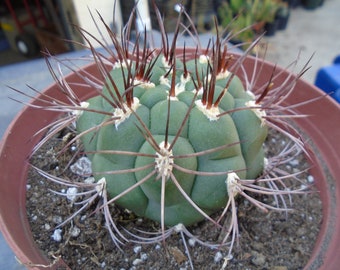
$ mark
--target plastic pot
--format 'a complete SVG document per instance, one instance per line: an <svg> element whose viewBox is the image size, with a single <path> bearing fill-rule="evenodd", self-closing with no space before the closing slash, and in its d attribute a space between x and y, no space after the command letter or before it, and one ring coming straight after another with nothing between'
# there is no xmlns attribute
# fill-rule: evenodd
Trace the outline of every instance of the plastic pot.
<svg viewBox="0 0 340 270"><path fill-rule="evenodd" d="M337 269L340 264L340 214L340 159L340 128L339 124L340 116L340 105L327 96L316 101L297 108L297 113L311 115L307 118L295 118L295 122L303 134L310 138L310 160L313 165L311 171L315 179L315 184L320 193L323 204L323 221L320 232L311 257L305 269ZM25 204L26 184L28 165L27 159L33 147L41 138L34 135L37 131L58 117L58 113L46 111L42 112L26 106L18 115L8 128L0 144L0 188L1 192L0 201L0 226L2 233L20 261L32 269L40 269L29 264L51 264L34 243L26 214ZM302 80L299 80L293 92L287 99L287 104L295 104L304 100L324 95L322 91ZM257 82L262 86L269 78L274 65L266 63ZM44 94L51 95L59 99L64 99L56 85L53 85L44 91ZM79 88L74 91L83 99L87 98L93 94L84 88ZM254 64L254 58L250 57L245 60L244 65L247 72L251 72ZM279 85L287 76L288 72L284 72L274 83ZM97 73L96 69L94 65L85 68L93 74ZM75 74L71 74L67 79L74 82L79 80ZM62 261L50 268L55 269L59 266L67 267ZM39 104L38 100L33 100L32 104ZM276 71L281 72L280 68L276 67Z"/></svg>
<svg viewBox="0 0 340 270"><path fill-rule="evenodd" d="M277 21L277 30L285 30L287 26L289 19L290 15L290 11L288 7L283 7L279 9L275 17L275 18Z"/></svg>
<svg viewBox="0 0 340 270"><path fill-rule="evenodd" d="M311 10L315 9L322 5L323 4L323 0L302 0L302 4L304 8Z"/></svg>
<svg viewBox="0 0 340 270"><path fill-rule="evenodd" d="M265 32L265 35L268 36L274 36L278 27L278 21L276 18L273 22L267 23L266 23L264 28Z"/></svg>

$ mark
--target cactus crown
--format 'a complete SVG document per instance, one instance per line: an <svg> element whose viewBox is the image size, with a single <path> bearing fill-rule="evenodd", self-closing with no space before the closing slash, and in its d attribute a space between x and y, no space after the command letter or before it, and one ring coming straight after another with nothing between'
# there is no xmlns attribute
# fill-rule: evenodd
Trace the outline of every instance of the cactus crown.
<svg viewBox="0 0 340 270"><path fill-rule="evenodd" d="M254 68L255 77L244 85L236 74L245 75L243 65L248 53L256 45L257 41L241 56L233 55L228 52L228 39L222 39L218 33L204 50L198 45L193 49L176 47L180 30L180 20L185 12L181 10L171 46L162 24L160 14L156 7L162 39L162 48L154 49L147 45L147 34L138 34L135 43L129 41L133 14L120 39L105 25L111 37L114 49L102 44L109 56L97 52L90 43L91 34L81 29L82 35L87 42L99 71L100 78L95 78L83 71L76 71L84 81L96 94L86 101L79 101L70 84L63 79L56 79L69 100L71 106L57 101L47 102L47 109L70 112L63 120L57 121L52 133L56 133L67 124L76 123L76 136L70 143L81 139L84 150L92 165L92 174L97 181L93 185L73 184L88 189L92 187L97 197L102 198L104 211L114 242L119 246L126 238L109 215L108 204L114 203L139 215L157 221L161 224L161 236L152 237L145 242L159 241L169 235L165 227L176 228L181 224L181 232L190 233L182 226L188 226L205 219L210 221L222 229L221 219L231 207L232 220L220 245L230 245L230 252L238 232L235 202L235 196L243 196L262 209L288 210L284 201L282 208L267 205L252 198L248 193L259 193L271 195L283 200L283 195L302 192L302 190L287 190L282 178L271 177L276 164L266 162L263 146L269 128L275 128L293 140L292 149L286 149L277 163L281 164L285 156L304 144L282 127L292 128L284 120L291 108L284 108L281 102L294 86L299 76L285 80L280 86L273 85L276 75L274 70L264 85L255 89L256 73L260 70L261 62L257 60ZM217 220L212 219L210 214L225 209ZM47 178L57 181L55 177L39 170ZM38 148L52 135L47 135ZM129 233L140 241L142 237ZM94 201L92 197L86 203ZM51 69L53 76L58 77Z"/></svg>

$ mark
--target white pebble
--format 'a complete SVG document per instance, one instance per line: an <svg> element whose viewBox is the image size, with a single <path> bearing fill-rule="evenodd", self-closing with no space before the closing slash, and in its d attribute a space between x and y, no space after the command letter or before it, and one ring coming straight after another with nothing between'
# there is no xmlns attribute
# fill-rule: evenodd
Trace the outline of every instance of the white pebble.
<svg viewBox="0 0 340 270"><path fill-rule="evenodd" d="M306 189L308 186L304 184L301 184L300 188L302 189Z"/></svg>
<svg viewBox="0 0 340 270"><path fill-rule="evenodd" d="M158 243L155 247L156 250L159 250L161 247Z"/></svg>
<svg viewBox="0 0 340 270"><path fill-rule="evenodd" d="M190 238L188 241L189 245L193 247L195 246L196 240L194 238Z"/></svg>
<svg viewBox="0 0 340 270"><path fill-rule="evenodd" d="M140 246L135 246L133 249L134 253L137 254L141 251L142 247Z"/></svg>
<svg viewBox="0 0 340 270"><path fill-rule="evenodd" d="M76 174L84 176L84 175L88 175L92 174L91 161L86 157L81 157L71 166L70 167L71 171Z"/></svg>
<svg viewBox="0 0 340 270"><path fill-rule="evenodd" d="M73 226L75 227L72 227L71 232L72 233L70 233L72 237L76 237L79 236L81 230L77 226Z"/></svg>
<svg viewBox="0 0 340 270"><path fill-rule="evenodd" d="M131 263L135 266L138 265L144 262L143 261L143 260L136 258L138 259L136 259Z"/></svg>
<svg viewBox="0 0 340 270"><path fill-rule="evenodd" d="M148 259L148 255L145 253L141 253L141 257L140 255L141 260L146 261Z"/></svg>
<svg viewBox="0 0 340 270"><path fill-rule="evenodd" d="M312 175L308 175L307 179L308 183L314 183L314 177Z"/></svg>
<svg viewBox="0 0 340 270"><path fill-rule="evenodd" d="M53 215L52 220L55 224L60 224L62 221L62 217L60 216L54 216Z"/></svg>
<svg viewBox="0 0 340 270"><path fill-rule="evenodd" d="M95 178L93 177L89 177L85 179L84 182L84 183L89 184L91 184L95 182Z"/></svg>
<svg viewBox="0 0 340 270"><path fill-rule="evenodd" d="M47 230L47 231L51 229L51 226L50 225L46 223L44 226L45 230Z"/></svg>
<svg viewBox="0 0 340 270"><path fill-rule="evenodd" d="M174 6L174 10L178 13L180 13L182 10L182 6L179 4L175 4Z"/></svg>
<svg viewBox="0 0 340 270"><path fill-rule="evenodd" d="M221 252L219 251L217 252L216 253L214 257L214 262L217 263L218 263L222 260L223 256Z"/></svg>
<svg viewBox="0 0 340 270"><path fill-rule="evenodd" d="M61 236L62 230L63 229L57 229L55 230L54 231L52 237L53 240L57 242L60 242L62 239L62 234Z"/></svg>
<svg viewBox="0 0 340 270"><path fill-rule="evenodd" d="M71 201L71 202L75 201L76 197L77 197L78 189L75 187L71 187L67 189L66 193L67 195L66 194L67 199Z"/></svg>
<svg viewBox="0 0 340 270"><path fill-rule="evenodd" d="M290 161L289 162L290 165L295 166L299 165L299 160L295 159Z"/></svg>

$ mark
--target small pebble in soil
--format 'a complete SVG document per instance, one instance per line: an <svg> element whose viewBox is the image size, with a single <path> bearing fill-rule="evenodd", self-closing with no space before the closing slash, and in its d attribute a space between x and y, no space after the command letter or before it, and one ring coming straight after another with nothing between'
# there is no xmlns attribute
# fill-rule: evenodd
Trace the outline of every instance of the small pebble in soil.
<svg viewBox="0 0 340 270"><path fill-rule="evenodd" d="M140 260L146 261L148 259L148 255L145 253L141 253L140 257L142 259Z"/></svg>
<svg viewBox="0 0 340 270"><path fill-rule="evenodd" d="M222 260L223 256L221 252L219 251L217 252L216 253L214 257L214 262L217 263L218 263Z"/></svg>
<svg viewBox="0 0 340 270"><path fill-rule="evenodd" d="M196 242L196 240L192 238L191 237L188 241L189 245L192 247L194 247Z"/></svg>
<svg viewBox="0 0 340 270"><path fill-rule="evenodd" d="M91 184L95 182L95 178L93 177L89 177L85 179L84 182L84 183L89 184Z"/></svg>
<svg viewBox="0 0 340 270"><path fill-rule="evenodd" d="M61 236L62 232L62 229L57 229L53 232L52 236L51 236L54 241L59 242L62 240L62 234Z"/></svg>
<svg viewBox="0 0 340 270"><path fill-rule="evenodd" d="M62 223L62 217L57 215L53 216L52 219L53 223L58 224Z"/></svg>
<svg viewBox="0 0 340 270"><path fill-rule="evenodd" d="M131 263L135 266L139 265L143 263L143 260L138 258L136 259Z"/></svg>
<svg viewBox="0 0 340 270"><path fill-rule="evenodd" d="M312 183L310 184L314 183L314 177L312 175L308 175L307 178L308 183Z"/></svg>
<svg viewBox="0 0 340 270"><path fill-rule="evenodd" d="M73 226L70 233L72 237L78 237L81 231L80 228L76 227L78 226Z"/></svg>
<svg viewBox="0 0 340 270"><path fill-rule="evenodd" d="M78 190L76 187L71 187L67 189L66 194L67 199L72 202L76 200L77 196Z"/></svg>
<svg viewBox="0 0 340 270"><path fill-rule="evenodd" d="M186 261L187 259L187 258L183 253L178 247L174 247L174 246L169 248L170 253L176 261L179 265L180 264Z"/></svg>
<svg viewBox="0 0 340 270"><path fill-rule="evenodd" d="M71 166L70 167L71 171L76 174L81 175L89 175L92 173L91 162L89 158L85 157L81 157Z"/></svg>
<svg viewBox="0 0 340 270"><path fill-rule="evenodd" d="M293 166L294 167L298 166L299 164L299 160L295 159L294 159L290 161L289 160L289 164Z"/></svg>
<svg viewBox="0 0 340 270"><path fill-rule="evenodd" d="M302 189L307 189L309 187L307 185L303 184L301 184L300 187Z"/></svg>
<svg viewBox="0 0 340 270"><path fill-rule="evenodd" d="M140 253L140 252L142 248L141 246L135 246L133 249L134 253L136 254Z"/></svg>

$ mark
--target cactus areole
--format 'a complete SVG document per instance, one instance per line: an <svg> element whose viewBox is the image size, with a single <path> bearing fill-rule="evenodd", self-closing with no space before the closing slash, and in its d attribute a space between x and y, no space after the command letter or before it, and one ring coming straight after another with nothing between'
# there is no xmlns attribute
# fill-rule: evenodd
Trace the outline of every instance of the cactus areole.
<svg viewBox="0 0 340 270"><path fill-rule="evenodd" d="M191 55L184 50L155 52L148 49L126 56L109 66L102 64L106 71L103 88L100 94L84 102L88 108L79 115L76 125L87 153L92 162L93 174L97 180L105 178L109 198L116 198L115 203L139 215L159 222L163 221L165 225L172 226L179 223L189 225L205 219L203 213L209 215L223 208L228 200L228 174L235 173L242 179L254 179L260 175L263 170L264 162L263 143L268 133L263 118L266 113L256 106L254 95L245 90L239 78L227 69L229 57L217 42L212 50L199 54L197 50L191 51Z"/></svg>

